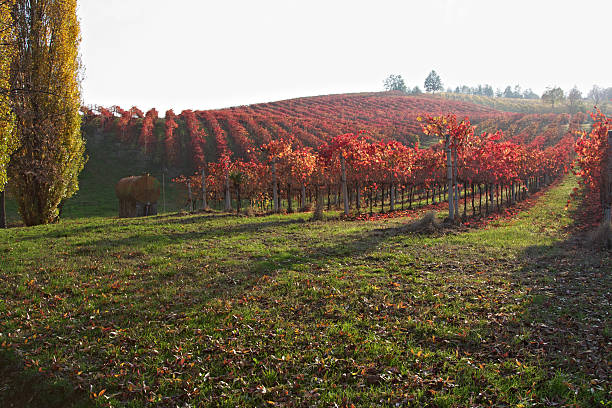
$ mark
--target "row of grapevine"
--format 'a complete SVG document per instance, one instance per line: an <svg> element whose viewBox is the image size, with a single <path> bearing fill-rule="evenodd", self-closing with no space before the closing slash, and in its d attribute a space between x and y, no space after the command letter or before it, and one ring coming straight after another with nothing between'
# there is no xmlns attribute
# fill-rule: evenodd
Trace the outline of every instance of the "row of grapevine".
<svg viewBox="0 0 612 408"><path fill-rule="evenodd" d="M411 205L413 200L441 200L449 189L445 143L434 144L430 149L420 149L418 139L425 133L434 142L451 131L446 124L434 133L417 120L421 112L431 124L434 117L448 121L451 117L434 116L444 109L468 114L475 119L480 135L476 135L470 122L453 123L465 133L460 139L456 134L451 142L452 188L456 208L460 189L464 200L464 213L469 190L474 211L474 197L485 198L486 209L493 197L499 198L505 190L510 203L545 180L549 180L567 167L571 141L566 135L583 127L585 115L515 114L498 112L481 106L432 98L409 97L390 93L373 93L314 97L209 111L185 111L177 115L170 109L162 120L154 109L145 114L135 107L126 111L116 106L109 109L101 107L83 108L84 119L105 131L113 131L123 143L141 146L144 152L154 156L166 165L184 169L184 174L197 174L192 177L181 177L181 181L189 184L194 198L205 180L207 199L225 201L225 209L232 205L227 196L247 198L263 207L265 203L279 210L282 196L291 211L296 197L302 206L324 190L328 193L327 206L334 194L345 197L345 206L354 205L359 212L363 204L373 207L379 203L393 210L397 203ZM348 132L353 129L361 129L357 135Z"/></svg>
<svg viewBox="0 0 612 408"><path fill-rule="evenodd" d="M447 170L444 147L442 143L427 149L406 146L399 141L376 141L365 132L338 135L315 151L309 147L301 146L296 139L275 139L263 146L262 160L218 162L210 163L206 170L206 191L210 200L227 201L227 194L247 200L256 208L279 210L281 196L286 200L288 210L292 212L294 199L303 207L309 201L306 197L319 197L318 202L322 205L321 195L338 192L344 199L345 215L352 205L359 213L365 206L371 209L380 202L384 211L385 199L391 212L404 203L406 195L410 206L416 197L439 200L450 190L445 187ZM554 145L537 143L519 144L504 138L503 132L476 134L468 119L458 122L453 114L443 117L427 116L423 126L424 132L437 136L452 135L449 141L456 153L456 184L463 192L456 197L463 197L465 215L468 196L472 201L472 212L476 212L474 198L485 199L487 211L494 201L499 208L505 192L507 202L510 204L564 173L570 166L574 139L569 134ZM191 177L182 177L176 181L189 185L191 191L200 191L202 179L198 173ZM231 181L231 189L227 189L227 180Z"/></svg>
<svg viewBox="0 0 612 408"><path fill-rule="evenodd" d="M143 151L166 165L194 169L202 162L201 148L206 161L214 161L226 153L242 160L252 160L262 145L275 138L295 137L299 145L316 148L330 141L332 137L358 129L367 131L374 140L397 140L407 145L415 145L421 133L416 117L422 112L433 114L451 111L474 118L478 121L494 117L504 117L503 113L468 103L447 101L423 97L412 97L390 93L363 94L334 95L297 99L217 110L186 112L176 115L170 111L164 119L158 119L154 109L145 114L136 107L126 110L116 106L110 108L96 107L82 109L86 122L96 122L99 128L107 132L114 131L119 140L127 144L140 145ZM200 131L193 132L195 124Z"/></svg>
<svg viewBox="0 0 612 408"><path fill-rule="evenodd" d="M594 123L589 133L582 131L575 145L576 159L572 169L579 177L580 182L586 193L586 202L596 207L595 210L604 215L604 221L610 224L610 208L612 203L612 121L598 110L591 115Z"/></svg>

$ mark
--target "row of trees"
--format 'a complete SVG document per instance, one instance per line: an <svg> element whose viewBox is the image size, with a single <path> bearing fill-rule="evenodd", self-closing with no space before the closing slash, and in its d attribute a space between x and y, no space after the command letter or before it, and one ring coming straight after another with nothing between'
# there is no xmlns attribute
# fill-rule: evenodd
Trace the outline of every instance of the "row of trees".
<svg viewBox="0 0 612 408"><path fill-rule="evenodd" d="M579 111L579 109L586 110L583 103L589 101L594 105L599 106L603 103L612 101L612 88L602 88L596 85L594 85L592 89L588 93L586 99L583 96L582 92L575 86L566 94L560 87L551 87L547 88L541 99L551 103L553 110L556 103L557 104L566 102L569 109L570 113L575 113Z"/></svg>
<svg viewBox="0 0 612 408"><path fill-rule="evenodd" d="M597 106L604 102L609 102L612 98L612 87L604 88L595 84L588 93L585 100L581 91L575 86L566 94L559 86L547 87L541 97L542 100L550 103L554 111L555 105L566 101L569 107L570 113L578 112L581 102L588 100ZM502 91L499 87L495 92L491 85L486 84L473 87L464 85L458 86L454 89L448 88L447 93L463 94L502 98L529 99L536 100L540 98L531 88L523 90L520 85L508 86ZM407 87L401 75L395 75L393 74L384 80L384 88L388 91L400 91L409 94L418 94L422 93L417 85L411 90ZM425 90L429 92L443 91L443 85L439 76L433 69L425 81Z"/></svg>
<svg viewBox="0 0 612 408"><path fill-rule="evenodd" d="M203 166L203 170L190 177L182 177L176 180L188 187L191 201L201 194L203 206L210 200L224 201L226 211L231 209L231 195L237 198L238 206L245 197L252 206L265 210L270 202L274 212L279 210L284 196L289 212L294 210L294 200L303 208L311 197L315 197L317 213L323 210L325 192L329 208L330 194L341 196L344 214L348 216L352 204L358 213L379 203L384 211L386 198L389 210L393 211L408 198L409 206L417 194L427 200L441 199L444 194L450 201L450 219L459 217L459 197L464 196L464 214L468 195L472 197L473 210L475 193L486 200L486 207L496 197L498 204L504 190L510 203L524 196L524 192L563 173L570 163L574 138L567 136L555 145L547 146L543 138L535 138L531 143L519 143L505 139L501 132L476 135L469 120L458 121L453 114L439 117L427 116L423 118L423 132L441 139L441 143L431 148L408 147L396 141L373 141L364 133L338 135L316 152L308 147L299 146L294 139L276 139L263 146L261 160L232 160L228 154L222 160Z"/></svg>
<svg viewBox="0 0 612 408"><path fill-rule="evenodd" d="M404 93L418 95L422 93L421 89L417 86L411 89L408 89L401 75L390 74L384 81L384 89L387 91L400 91ZM440 77L435 70L432 70L425 79L424 88L426 92L434 93L443 90L443 85Z"/></svg>
<svg viewBox="0 0 612 408"><path fill-rule="evenodd" d="M500 89L494 90L491 85L486 84L470 87L465 85L457 86L455 89L451 88L447 88L446 92L451 93L477 95L492 97L536 99L541 98L530 89L523 90L518 84L513 87L507 86L503 91ZM401 75L391 74L383 82L385 91L400 91L409 94L418 94L422 93L418 85L411 89L407 87L404 80ZM425 79L424 87L425 91L433 93L444 90L442 80L435 70L432 70Z"/></svg>
<svg viewBox="0 0 612 408"><path fill-rule="evenodd" d="M604 102L612 100L612 87L605 88L594 84L585 97L581 91L575 86L570 90L567 93L560 88L555 86L546 88L541 98L553 104L566 99L568 103L572 106L580 101L588 101L597 106ZM513 87L507 86L503 91L499 88L494 91L491 85L486 84L474 87L470 87L465 85L457 86L454 90L451 88L447 89L447 93L452 93L474 95L503 98L528 99L540 99L540 97L529 88L524 90L518 84Z"/></svg>
<svg viewBox="0 0 612 408"><path fill-rule="evenodd" d="M52 222L58 219L60 203L78 190L78 175L84 166L84 143L80 131L80 63L78 49L80 38L80 30L76 12L76 0L0 0L0 225L5 227L4 195L7 184L16 197L20 214L25 224L30 225Z"/></svg>
<svg viewBox="0 0 612 408"><path fill-rule="evenodd" d="M488 84L483 85L478 85L474 87L470 87L465 85L457 86L454 90L451 88L446 89L448 93L452 93L474 95L503 98L539 99L539 96L533 92L530 88L524 90L518 84L513 87L509 85L503 90L498 87L495 91L492 86Z"/></svg>

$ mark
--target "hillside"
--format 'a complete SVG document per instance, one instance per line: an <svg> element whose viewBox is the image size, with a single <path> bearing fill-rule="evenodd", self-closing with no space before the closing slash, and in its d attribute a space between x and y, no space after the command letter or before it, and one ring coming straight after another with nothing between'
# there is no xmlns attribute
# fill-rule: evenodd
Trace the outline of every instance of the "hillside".
<svg viewBox="0 0 612 408"><path fill-rule="evenodd" d="M567 101L557 104L553 110L550 103L545 102L540 99L524 99L516 98L490 97L482 95L476 95L457 93L450 93L447 92L438 94L440 98L449 100L467 102L476 104L493 109L507 112L543 114L550 113L570 113L571 111ZM576 112L589 113L593 108L593 101L583 100L577 103ZM609 115L612 111L612 102L602 102L600 109L605 113Z"/></svg>
<svg viewBox="0 0 612 408"><path fill-rule="evenodd" d="M423 136L417 117L424 114L436 115L452 112L461 117L469 116L473 123L501 114L499 111L468 102L446 100L429 96L414 96L391 92L329 95L308 97L207 111L185 111L175 116L173 111L166 112L165 119L157 118L162 114L152 110L146 114L135 107L130 109L93 107L85 112L85 118L88 128L113 130L126 145L140 145L153 160L165 165L193 169L204 161L210 162L218 159L221 151L228 149L234 158L251 159L262 145L276 139L293 137L301 145L316 148L339 134L366 131L373 140L396 140L408 145L413 145ZM146 128L149 133L143 132L143 122L150 123Z"/></svg>
<svg viewBox="0 0 612 408"><path fill-rule="evenodd" d="M125 110L118 107L86 109L83 122L83 134L87 141L88 162L80 177L80 191L65 203L62 214L63 218L90 216L115 216L118 205L114 191L115 184L122 177L148 172L160 180L165 179L165 204L160 202L160 211L172 211L184 207L185 198L169 180L181 174L192 174L202 163L217 161L222 150L227 149L233 158L261 160L261 145L273 140L293 138L298 145L317 148L342 133L365 131L372 140L397 140L409 146L419 141L422 147L437 142L422 133L417 117L424 114L456 113L459 117L468 116L479 131L493 132L500 128L510 135L527 132L531 139L543 132L556 132L557 136L547 138L556 141L567 131L568 118L561 115L531 115L506 113L468 102L449 100L429 95L413 96L392 92L380 92L317 96L206 111L185 111L178 115L169 110L163 119L150 111L146 114L136 108ZM10 200L7 206L9 223L19 222L15 205Z"/></svg>

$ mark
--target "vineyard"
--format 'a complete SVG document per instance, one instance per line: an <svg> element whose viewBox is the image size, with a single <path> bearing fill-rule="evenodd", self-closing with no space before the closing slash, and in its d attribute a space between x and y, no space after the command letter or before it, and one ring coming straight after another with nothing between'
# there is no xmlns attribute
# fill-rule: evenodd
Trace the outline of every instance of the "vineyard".
<svg viewBox="0 0 612 408"><path fill-rule="evenodd" d="M305 98L212 111L184 111L177 115L170 109L162 120L155 109L145 113L136 108L84 108L85 125L115 133L122 143L139 146L146 155L168 166L182 166L184 174L174 180L184 187L186 204L190 209L207 208L212 203L225 210L246 208L250 212L281 211L284 203L287 212L314 208L316 202L328 209L344 200L344 214L380 211L412 208L413 203L434 203L448 199L447 160L446 148L451 147L455 169L453 179L455 207L463 197L463 217L467 215L467 200L471 201L471 214L487 212L506 201L509 206L568 170L571 162L575 131L580 131L589 119L586 115L528 114L504 113L476 105L434 98L407 96L387 91L383 93L338 95ZM452 140L444 141L446 134L454 134ZM442 114L453 110L453 115Z"/></svg>
<svg viewBox="0 0 612 408"><path fill-rule="evenodd" d="M158 216L136 218L82 217L42 227L7 229L0 240L3 270L9 271L0 278L0 406L228 406L570 406L605 406L610 397L608 309L611 265L609 255L571 236L576 230L574 214L587 214L585 225L598 224L609 199L610 120L604 115L515 114L457 105L461 113L449 113L440 100L380 94L323 97L319 99L344 101L332 109L306 99L215 111L168 111L163 119L156 110L109 108L83 109L85 134L116 136L114 146L103 137L96 141L96 154L110 146L124 147L128 154L96 162L97 178L88 188L102 190L109 177L122 176L137 148L156 166L169 165L182 172L173 185L182 189L190 211L212 207L256 216L231 216L227 211L166 212ZM430 209L458 222L432 230L412 229ZM351 107L379 101L379 113ZM380 100L396 101L388 113ZM333 109L338 110L339 124L332 125Z"/></svg>
<svg viewBox="0 0 612 408"><path fill-rule="evenodd" d="M0 0L0 408L189 408L193 407L476 408L612 408L612 93L608 39L612 1L549 4L469 1L327 2Z"/></svg>
<svg viewBox="0 0 612 408"><path fill-rule="evenodd" d="M96 126L115 131L124 143L140 144L149 153L168 165L199 164L204 161L216 161L228 148L234 156L243 160L252 157L253 149L277 138L295 137L302 146L315 148L338 134L360 131L368 132L375 140L396 140L408 145L416 143L422 131L416 119L421 113L440 114L452 111L460 116L469 116L474 122L503 113L474 104L423 97L410 97L389 92L366 94L348 94L303 98L210 111L185 111L177 115L171 110L166 113L165 120L158 120L158 113L153 109L146 114L134 107L126 111L116 106L107 109L103 107L84 108L85 120L89 125L93 120ZM193 156L182 162L186 155Z"/></svg>

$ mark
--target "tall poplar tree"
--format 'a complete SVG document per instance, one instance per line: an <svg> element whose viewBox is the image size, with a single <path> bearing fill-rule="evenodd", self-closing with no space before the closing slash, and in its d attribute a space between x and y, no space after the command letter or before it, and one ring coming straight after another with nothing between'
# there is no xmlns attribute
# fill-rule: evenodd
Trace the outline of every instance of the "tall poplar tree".
<svg viewBox="0 0 612 408"><path fill-rule="evenodd" d="M58 218L58 207L61 201L73 195L78 189L78 176L84 165L84 142L80 130L80 60L79 56L80 28L76 13L76 0L15 0L12 9L15 44L15 55L11 64L12 105L15 117L15 134L19 143L17 150L12 154L9 166L10 186L17 198L20 215L27 226L55 222Z"/></svg>
<svg viewBox="0 0 612 408"><path fill-rule="evenodd" d="M13 132L14 117L10 105L10 67L13 55L13 28L11 12L15 0L0 0L0 228L6 227L5 201L5 187L7 183L7 168L11 153L16 149L16 141Z"/></svg>

